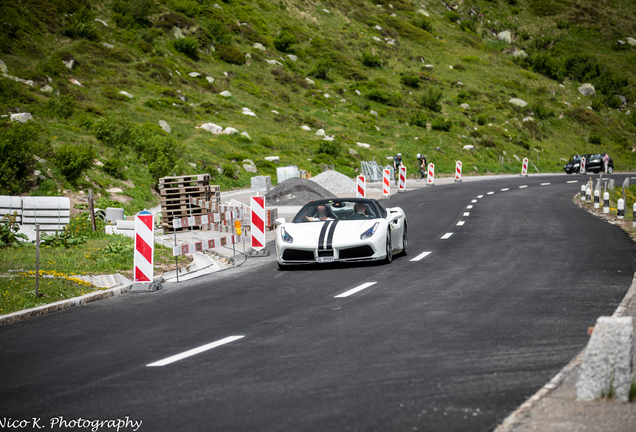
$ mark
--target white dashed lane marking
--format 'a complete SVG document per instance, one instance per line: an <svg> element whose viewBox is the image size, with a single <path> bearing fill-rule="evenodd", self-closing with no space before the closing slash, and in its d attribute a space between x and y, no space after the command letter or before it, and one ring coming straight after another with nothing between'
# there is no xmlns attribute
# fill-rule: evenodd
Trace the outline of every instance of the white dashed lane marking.
<svg viewBox="0 0 636 432"><path fill-rule="evenodd" d="M344 298L363 290L377 283L378 282L367 282L357 287L343 293L335 296L335 298Z"/></svg>
<svg viewBox="0 0 636 432"><path fill-rule="evenodd" d="M519 188L526 188L529 186L525 185L521 185L523 186L519 186Z"/></svg>
<svg viewBox="0 0 636 432"><path fill-rule="evenodd" d="M484 195L480 195L476 197L479 199L484 197L482 196Z"/></svg>
<svg viewBox="0 0 636 432"><path fill-rule="evenodd" d="M551 185L551 183L542 183L539 185L544 186Z"/></svg>
<svg viewBox="0 0 636 432"><path fill-rule="evenodd" d="M419 261L421 260L430 254L432 253L430 251L426 251L421 253L412 259L410 260L413 261Z"/></svg>
<svg viewBox="0 0 636 432"><path fill-rule="evenodd" d="M442 239L446 239L450 238L453 234L454 233L448 233L444 234L441 238Z"/></svg>
<svg viewBox="0 0 636 432"><path fill-rule="evenodd" d="M478 201L475 199L470 202L475 203Z"/></svg>
<svg viewBox="0 0 636 432"><path fill-rule="evenodd" d="M472 209L473 207L473 205L469 205L468 204L467 209Z"/></svg>
<svg viewBox="0 0 636 432"><path fill-rule="evenodd" d="M466 221L458 221L457 224L457 226L463 226L465 222Z"/></svg>
<svg viewBox="0 0 636 432"><path fill-rule="evenodd" d="M244 337L243 334L239 336L232 336L207 344L161 360L147 365L147 367L157 367L164 366L209 350L226 344L235 341Z"/></svg>
<svg viewBox="0 0 636 432"><path fill-rule="evenodd" d="M463 215L465 217L469 216L470 214L470 212L464 212Z"/></svg>
<svg viewBox="0 0 636 432"><path fill-rule="evenodd" d="M494 191L490 191L492 192L488 192L487 195L491 195L495 193Z"/></svg>
<svg viewBox="0 0 636 432"><path fill-rule="evenodd" d="M578 180L573 180L572 181L568 181L565 183L578 183Z"/></svg>
<svg viewBox="0 0 636 432"><path fill-rule="evenodd" d="M502 189L500 190L502 191L509 191L509 188L504 188Z"/></svg>

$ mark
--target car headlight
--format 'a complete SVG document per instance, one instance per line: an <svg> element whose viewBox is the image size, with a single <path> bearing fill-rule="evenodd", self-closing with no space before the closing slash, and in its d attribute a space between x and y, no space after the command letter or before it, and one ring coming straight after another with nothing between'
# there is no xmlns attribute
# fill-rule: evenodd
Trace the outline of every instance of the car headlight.
<svg viewBox="0 0 636 432"><path fill-rule="evenodd" d="M291 243L293 242L293 238L287 233L285 229L281 227L281 237L284 242Z"/></svg>
<svg viewBox="0 0 636 432"><path fill-rule="evenodd" d="M574 166L575 168L581 166L579 165L581 164L578 163L574 164Z"/></svg>
<svg viewBox="0 0 636 432"><path fill-rule="evenodd" d="M376 222L374 225L363 233L361 234L360 239L363 240L372 237L376 231L378 226L379 226L379 222Z"/></svg>

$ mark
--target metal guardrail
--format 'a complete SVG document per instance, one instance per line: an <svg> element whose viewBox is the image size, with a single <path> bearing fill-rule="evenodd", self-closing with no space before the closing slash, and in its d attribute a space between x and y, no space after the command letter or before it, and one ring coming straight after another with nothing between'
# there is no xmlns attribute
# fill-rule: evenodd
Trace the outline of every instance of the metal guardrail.
<svg viewBox="0 0 636 432"><path fill-rule="evenodd" d="M372 182L381 182L383 175L383 170L388 168L391 172L391 178L394 174L394 170L392 166L388 165L384 167L380 166L376 161L361 161L361 170L367 181Z"/></svg>

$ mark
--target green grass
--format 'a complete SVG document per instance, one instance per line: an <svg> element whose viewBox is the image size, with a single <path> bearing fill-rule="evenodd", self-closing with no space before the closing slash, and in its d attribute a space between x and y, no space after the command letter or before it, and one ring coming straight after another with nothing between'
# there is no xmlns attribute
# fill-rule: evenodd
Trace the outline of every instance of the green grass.
<svg viewBox="0 0 636 432"><path fill-rule="evenodd" d="M610 42L636 34L636 6L625 0L599 5L589 0L582 0L582 10L569 3L555 9L541 0L516 5L478 0L458 7L462 22L470 19L470 8L478 8L485 26L476 23L463 29L443 17L446 9L440 3L427 4L426 30L422 29L419 3L409 1L395 2L393 11L370 2L340 1L325 6L293 0L282 2L220 2L222 9L213 8L213 1L153 2L149 10L112 9L113 2L94 1L90 12L110 25L106 27L96 21L88 32L79 31L78 18L65 17L60 1L36 0L23 7L3 5L4 14L20 21L21 36L0 29L0 52L12 75L37 81L34 89L18 83L0 86L0 107L6 112L17 106L34 114L42 143L35 150L47 163L29 162L30 170L50 171L49 179L25 182L24 192L36 190L48 194L91 189L105 196L108 188L121 187L129 202L124 206L129 214L157 203L155 161L162 159L130 148L118 149L97 139L96 126L101 118L127 118L136 126L167 121L173 130L171 136L180 147L167 162L170 174L210 173L223 190L248 186L252 175L242 168L242 158L256 161L259 174L275 175L275 166L262 163L266 156L280 155L282 165L293 164L316 175L325 159L318 154L322 141L313 134L319 127L335 136L343 151L334 158L337 170L352 176L362 160L383 160L398 152L414 162L416 153L425 153L440 174L453 171L456 159L462 159L466 172L517 173L520 163L500 167L497 162L502 153L530 158L542 172L561 171L561 159L576 153L610 152L618 171L636 168L636 153L631 151L636 138L636 127L622 111L601 106L599 111L587 110L594 100L577 93L578 81L566 81L564 86L540 73L533 64L513 60L510 51L522 48L532 56L541 54L560 62L571 53L594 57L602 66L625 75L629 84L621 90L632 105L636 97L636 50L630 44L622 50L612 49ZM56 153L66 144L95 147L100 162L120 160L125 167L118 176L94 164L75 180L64 177L65 167L56 167ZM251 142L238 136L214 135L196 127L209 122L249 132ZM427 129L409 122L420 109L430 124L437 118L447 119L453 125L448 131ZM182 53L175 48L172 26L181 27L189 41L198 40L199 51ZM49 75L54 90L75 101L73 115L63 108L56 95L39 91ZM513 47L492 37L492 31L512 31ZM441 90L440 104L422 105L423 97ZM218 169L229 163L237 164L238 176L222 174ZM61 65L61 59L71 56L78 61L73 72ZM520 109L507 102L514 97L525 100L529 106ZM232 46L232 56L212 50L210 46ZM467 143L475 146L474 155L461 151ZM253 110L256 118L241 114L243 106ZM590 143L589 136L602 136L601 144ZM255 41L264 44L266 52L252 48ZM118 94L121 89L136 96L132 100ZM83 88L68 83L71 77L81 81ZM226 99L217 94L228 89L233 96ZM370 149L357 148L356 142L369 143ZM277 60L284 66L267 64L264 60ZM301 131L302 124L312 127L312 132ZM296 63L286 58L289 53L298 57ZM194 71L202 75L196 79L186 74ZM238 64L237 51L247 63ZM359 155L348 155L348 148L355 149ZM532 114L535 121L521 121ZM315 78L319 69L327 75ZM213 85L204 76L216 78ZM458 107L467 102L469 110Z"/></svg>
<svg viewBox="0 0 636 432"><path fill-rule="evenodd" d="M35 297L35 277L20 274L7 277L0 277L0 315L6 314L20 310L39 306L58 301L83 295L98 289L78 279L72 280L63 277L47 278L40 278L39 283L39 297Z"/></svg>

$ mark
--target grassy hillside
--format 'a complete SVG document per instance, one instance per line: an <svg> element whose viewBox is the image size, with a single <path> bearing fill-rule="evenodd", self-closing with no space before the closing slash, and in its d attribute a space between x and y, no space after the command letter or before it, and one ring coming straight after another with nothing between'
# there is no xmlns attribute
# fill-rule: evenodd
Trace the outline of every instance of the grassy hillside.
<svg viewBox="0 0 636 432"><path fill-rule="evenodd" d="M294 164L316 175L323 164L335 164L338 171L354 176L361 160L383 160L400 150L413 167L417 151L437 164L436 172L452 172L455 159L462 159L466 173L518 172L517 158L528 157L540 172L561 171L562 159L576 153L609 151L618 170L635 169L636 123L636 108L636 45L617 43L636 36L636 5L630 0L578 0L553 2L545 0L469 1L445 4L438 1L380 0L303 1L299 0L131 0L98 1L78 0L25 0L0 4L0 55L11 76L33 81L34 86L0 77L0 110L3 114L30 112L35 120L20 125L3 116L0 131L0 193L55 194L92 188L108 198L107 188L121 187L129 211L154 203L156 178L166 175L210 172L223 188L245 186L253 174L244 170L242 160L253 159L260 174L274 174L276 166L263 157L279 155L281 165ZM205 123L235 128L250 135L215 135L198 127ZM576 90L584 82L596 86L596 96L584 96ZM314 134L320 128L336 139L328 142ZM510 30L511 45L494 35ZM512 97L528 102L524 108L509 103ZM172 127L169 135L158 126L161 119ZM255 117L242 114L245 107L255 113ZM462 150L465 145L474 145L474 152ZM357 142L368 143L370 148L358 147ZM73 70L63 63L75 61ZM229 99L218 93L230 91ZM503 167L497 163L505 153Z"/></svg>

